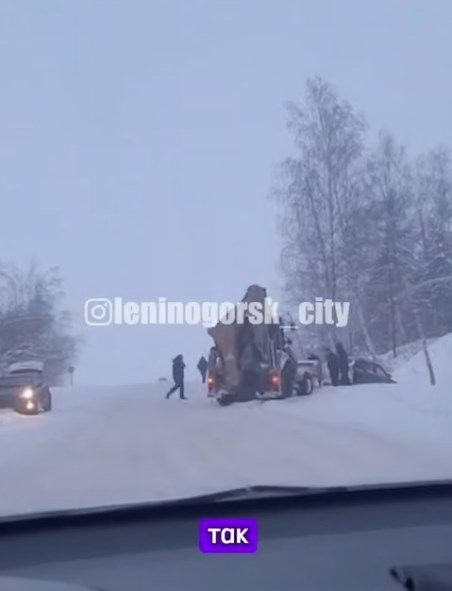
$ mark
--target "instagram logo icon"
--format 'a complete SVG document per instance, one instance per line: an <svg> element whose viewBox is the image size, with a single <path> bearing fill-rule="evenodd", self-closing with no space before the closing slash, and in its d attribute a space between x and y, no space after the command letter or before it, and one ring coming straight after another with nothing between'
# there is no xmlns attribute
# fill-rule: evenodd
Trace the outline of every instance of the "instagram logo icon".
<svg viewBox="0 0 452 591"><path fill-rule="evenodd" d="M111 300L104 298L93 298L85 301L85 323L91 326L107 326L111 324L113 320L113 306Z"/></svg>

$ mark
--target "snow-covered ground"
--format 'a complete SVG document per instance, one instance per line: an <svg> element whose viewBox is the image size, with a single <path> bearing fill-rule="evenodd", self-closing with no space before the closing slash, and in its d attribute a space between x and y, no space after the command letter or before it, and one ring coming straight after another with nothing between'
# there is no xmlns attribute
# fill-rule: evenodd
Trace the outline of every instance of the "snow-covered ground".
<svg viewBox="0 0 452 591"><path fill-rule="evenodd" d="M269 484L319 486L354 485L452 478L452 334L433 342L431 352L439 383L433 388L429 385L421 352L396 370L396 385L371 385L323 388L310 397L270 402L253 402L222 408L207 398L204 387L189 383L186 401L164 399L166 383L112 388L78 388L54 390L54 411L37 417L24 417L5 410L0 412L0 515L178 498L249 485Z"/></svg>

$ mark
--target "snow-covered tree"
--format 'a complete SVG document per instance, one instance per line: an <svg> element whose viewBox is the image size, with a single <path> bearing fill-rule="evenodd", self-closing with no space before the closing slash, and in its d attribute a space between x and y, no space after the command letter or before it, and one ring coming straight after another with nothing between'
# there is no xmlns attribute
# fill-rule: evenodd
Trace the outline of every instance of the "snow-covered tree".
<svg viewBox="0 0 452 591"><path fill-rule="evenodd" d="M58 269L54 268L42 273L33 264L28 271L24 273L12 268L2 268L0 275L0 369L5 370L10 363L34 359L44 361L46 378L53 383L57 382L74 360L78 343L71 331L69 314L60 308L63 295L61 278Z"/></svg>
<svg viewBox="0 0 452 591"><path fill-rule="evenodd" d="M419 258L419 270L416 280L417 284L426 285L417 291L416 297L424 304L425 315L429 334L441 334L452 331L452 175L450 155L446 150L440 149L431 152L419 159L417 163L417 199L419 215L419 242L421 246Z"/></svg>
<svg viewBox="0 0 452 591"><path fill-rule="evenodd" d="M356 210L356 202L359 197L359 169L361 164L365 126L363 118L354 112L348 103L340 101L333 87L318 77L307 81L305 102L301 105L293 103L289 104L289 128L295 140L298 154L283 163L282 181L277 193L283 208L282 222L283 238L282 262L286 280L286 287L292 301L321 296L336 299L356 295L355 285L351 285L351 275L349 265L354 261L346 258L351 245L346 240L351 211Z"/></svg>
<svg viewBox="0 0 452 591"><path fill-rule="evenodd" d="M413 250L414 237L412 195L413 195L411 169L403 147L398 145L391 135L385 133L380 135L379 144L368 160L367 173L367 188L369 192L368 215L372 222L372 226L369 230L368 238L373 250L373 259L370 263L370 271L366 288L366 307L369 315L372 319L373 332L380 348L393 350L395 356L397 352L397 346L411 337L415 339L415 333L410 321L411 317L406 306L400 299L400 295L410 283L415 269L415 258Z"/></svg>

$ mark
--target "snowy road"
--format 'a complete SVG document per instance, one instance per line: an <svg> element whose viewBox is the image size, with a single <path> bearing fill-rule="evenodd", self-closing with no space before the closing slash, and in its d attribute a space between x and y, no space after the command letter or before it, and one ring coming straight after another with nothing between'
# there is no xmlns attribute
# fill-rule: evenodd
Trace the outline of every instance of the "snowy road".
<svg viewBox="0 0 452 591"><path fill-rule="evenodd" d="M253 402L222 408L206 398L204 389L198 385L188 385L188 402L164 399L165 384L111 388L80 388L55 390L54 395L54 412L36 417L23 417L8 411L0 411L0 515L70 508L177 498L253 484L325 486L452 478L452 394L441 383L433 390L419 379L413 380L405 368L404 382L394 385L375 385L323 388L310 397L271 402Z"/></svg>

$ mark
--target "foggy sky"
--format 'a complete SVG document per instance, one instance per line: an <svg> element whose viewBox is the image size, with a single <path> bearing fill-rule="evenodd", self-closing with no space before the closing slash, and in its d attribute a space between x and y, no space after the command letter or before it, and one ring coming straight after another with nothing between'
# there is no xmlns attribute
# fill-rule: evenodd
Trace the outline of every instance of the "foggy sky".
<svg viewBox="0 0 452 591"><path fill-rule="evenodd" d="M67 304L85 341L75 377L79 382L118 383L148 381L169 373L169 360L178 353L185 353L190 372L210 344L203 328L175 327L84 327L83 304L88 297L119 297L134 300L237 300L250 283L261 283L278 297L278 243L274 203L268 198L279 162L294 150L285 125L285 101L301 99L306 78L318 74L334 84L342 97L365 114L374 134L380 127L394 132L413 154L438 145L452 145L451 109L452 101L452 6L449 1L387 0L376 3L357 1L248 0L221 3L213 0L159 1L1 1L0 6L0 110L1 260L24 266L34 257L43 268L59 265L66 280Z"/></svg>

